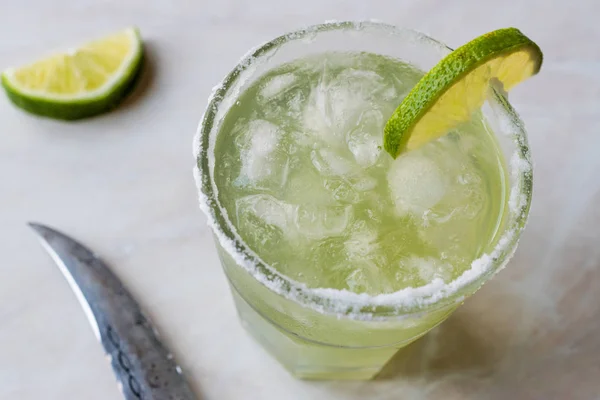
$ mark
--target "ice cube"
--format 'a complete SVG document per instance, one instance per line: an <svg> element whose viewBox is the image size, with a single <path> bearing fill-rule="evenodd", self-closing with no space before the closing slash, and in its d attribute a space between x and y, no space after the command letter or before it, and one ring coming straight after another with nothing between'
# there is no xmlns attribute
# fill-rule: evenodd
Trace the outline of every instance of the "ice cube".
<svg viewBox="0 0 600 400"><path fill-rule="evenodd" d="M333 77L328 75L330 71L325 67L323 71L323 75L318 85L311 90L303 115L303 125L305 130L312 133L316 140L323 141L334 147L346 147L345 138L347 132L357 124L362 113L366 110L371 110L375 107L372 99L386 87L383 78L373 71L366 71L349 68L343 70Z"/></svg>
<svg viewBox="0 0 600 400"><path fill-rule="evenodd" d="M323 206L304 204L298 207L295 216L295 224L300 235L313 239L322 239L341 235L346 229L352 217L352 206Z"/></svg>
<svg viewBox="0 0 600 400"><path fill-rule="evenodd" d="M381 88L383 84L384 79L377 72L370 70L364 70L353 68L347 68L340 72L337 78L338 80L351 81L360 84L368 85L368 89L377 88Z"/></svg>
<svg viewBox="0 0 600 400"><path fill-rule="evenodd" d="M266 162L276 148L280 134L279 128L275 125L267 121L261 120L254 120L249 123L248 130L245 135L249 138L249 145L242 154L242 170L245 176L253 180L258 180L272 172L272 165Z"/></svg>
<svg viewBox="0 0 600 400"><path fill-rule="evenodd" d="M294 211L294 206L276 199L269 195L262 194L258 195L251 195L240 198L236 202L236 213L238 232L247 242L253 249L261 248L264 254L270 254L277 251L284 243L284 238L290 230L290 216Z"/></svg>
<svg viewBox="0 0 600 400"><path fill-rule="evenodd" d="M376 179L365 174L359 165L354 163L352 159L347 159L339 153L325 148L311 151L311 160L313 165L321 176L334 178L325 180L325 187L331 191L335 199L342 201L354 203L359 200L358 192L366 192L376 187L377 183Z"/></svg>
<svg viewBox="0 0 600 400"><path fill-rule="evenodd" d="M364 168L370 167L376 163L382 152L383 124L384 126L383 114L378 110L367 110L361 114L357 126L348 133L347 141L348 147L354 156L356 162Z"/></svg>
<svg viewBox="0 0 600 400"><path fill-rule="evenodd" d="M345 246L346 254L349 262L371 258L379 248L377 241L377 232L374 230L369 228L364 221L357 221L352 228L352 232L347 240L346 239Z"/></svg>
<svg viewBox="0 0 600 400"><path fill-rule="evenodd" d="M303 131L311 135L313 141L323 141L331 146L340 148L344 146L343 130L340 128L339 123L336 119L336 115L334 101L331 97L328 85L321 81L317 86L312 89L309 95L306 106L303 113Z"/></svg>
<svg viewBox="0 0 600 400"><path fill-rule="evenodd" d="M335 82L340 88L348 88L356 94L353 98L362 102L370 102L381 97L382 93L389 92L390 86L389 82L376 72L371 70L364 70L353 68L346 68L337 75ZM353 101L349 104L355 104ZM362 108L361 111L366 108Z"/></svg>
<svg viewBox="0 0 600 400"><path fill-rule="evenodd" d="M453 269L450 264L439 259L431 257L421 257L415 255L401 259L396 266L397 270L394 279L400 284L405 287L411 286L416 287L425 285L437 279L441 279L445 282L449 282L453 276Z"/></svg>
<svg viewBox="0 0 600 400"><path fill-rule="evenodd" d="M272 98L276 96L280 93L291 87L293 83L297 81L297 76L292 73L287 73L278 75L270 79L263 87L260 91L260 95L265 98L268 99Z"/></svg>
<svg viewBox="0 0 600 400"><path fill-rule="evenodd" d="M418 150L406 153L397 158L391 165L387 176L390 192L398 215L414 214L421 215L426 211L435 206L445 195L448 185L447 180L440 168L435 162L424 155L422 151Z"/></svg>
<svg viewBox="0 0 600 400"><path fill-rule="evenodd" d="M324 185L331 193L334 199L341 202L350 203L354 204L360 201L360 197L355 189L348 180L340 178L334 177L335 178L325 179Z"/></svg>
<svg viewBox="0 0 600 400"><path fill-rule="evenodd" d="M359 192L365 192L369 191L373 189L377 186L377 180L370 176L364 175L360 175L350 179L350 184L353 189Z"/></svg>
<svg viewBox="0 0 600 400"><path fill-rule="evenodd" d="M349 290L355 293L369 293L376 294L385 292L379 288L380 284L386 281L381 277L377 268L372 262L366 262L358 265L350 272L346 278L346 283Z"/></svg>
<svg viewBox="0 0 600 400"><path fill-rule="evenodd" d="M242 221L250 215L255 216L264 223L275 226L283 230L288 228L290 217L295 213L295 206L281 201L270 195L264 194L244 196L236 201L236 209L238 221Z"/></svg>
<svg viewBox="0 0 600 400"><path fill-rule="evenodd" d="M367 293L373 295L375 295L393 292L395 289L393 285L392 280L379 265L371 261L365 261L356 266L356 268L346 277L346 283L350 291L357 293Z"/></svg>
<svg viewBox="0 0 600 400"><path fill-rule="evenodd" d="M408 264L412 266L413 269L417 271L420 278L424 283L429 283L438 278L446 282L451 281L453 269L449 264L437 259L431 257L423 258L415 256L411 256L407 261Z"/></svg>
<svg viewBox="0 0 600 400"><path fill-rule="evenodd" d="M381 153L381 142L372 136L359 131L354 134L348 141L348 147L353 154L357 163L366 168L375 164Z"/></svg>
<svg viewBox="0 0 600 400"><path fill-rule="evenodd" d="M371 110L376 109L372 100L376 97L378 92L382 91L386 86L383 78L373 71L367 71L348 68L339 73L329 87L329 98L332 103L331 108L333 118L341 127L346 129L356 125L365 110Z"/></svg>
<svg viewBox="0 0 600 400"><path fill-rule="evenodd" d="M311 151L311 159L312 163L319 173L326 176L343 176L352 174L356 170L356 166L349 160L345 158L336 152L325 148Z"/></svg>
<svg viewBox="0 0 600 400"><path fill-rule="evenodd" d="M243 134L243 138L240 145L242 148L240 152L241 162L241 171L236 183L242 185L260 186L261 183L268 178L271 184L276 187L280 187L284 185L287 179L287 174L289 170L289 160L286 153L278 146L283 133L279 127L270 122L258 119L249 122L247 129Z"/></svg>
<svg viewBox="0 0 600 400"><path fill-rule="evenodd" d="M405 97L405 94L401 97L394 86L390 86L382 92L382 96L385 100L389 101L393 100L397 102L401 100Z"/></svg>

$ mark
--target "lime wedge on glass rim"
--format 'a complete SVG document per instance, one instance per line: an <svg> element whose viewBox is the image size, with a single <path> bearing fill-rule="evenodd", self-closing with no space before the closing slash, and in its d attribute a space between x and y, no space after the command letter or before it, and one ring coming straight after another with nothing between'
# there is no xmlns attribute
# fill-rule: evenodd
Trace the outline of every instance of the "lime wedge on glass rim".
<svg viewBox="0 0 600 400"><path fill-rule="evenodd" d="M129 93L141 68L143 52L143 47L138 30L132 27L93 41L70 51L53 55L28 65L7 69L2 73L1 82L9 98L15 105L32 113L58 119L74 120L95 115L113 108Z"/></svg>
<svg viewBox="0 0 600 400"><path fill-rule="evenodd" d="M540 69L543 57L540 47L515 28L506 28L487 33L458 48L446 56L421 79L403 100L386 124L384 131L384 148L394 158L404 151L415 149L443 135L460 123L469 120L473 112L482 106L488 94L491 81L498 80L506 92L515 85L537 73Z"/></svg>

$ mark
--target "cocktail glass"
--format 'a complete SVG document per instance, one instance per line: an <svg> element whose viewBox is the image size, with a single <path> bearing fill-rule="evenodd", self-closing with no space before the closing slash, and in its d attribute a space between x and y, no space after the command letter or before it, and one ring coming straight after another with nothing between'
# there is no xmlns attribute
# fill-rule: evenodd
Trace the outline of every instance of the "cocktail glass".
<svg viewBox="0 0 600 400"><path fill-rule="evenodd" d="M523 124L503 94L492 90L482 110L485 123L495 134L509 169L507 186L510 194L498 240L458 278L443 285L409 288L393 293L373 295L323 288L310 288L282 274L262 261L239 236L219 201L214 176L214 168L219 159L215 152L215 143L224 117L243 91L265 73L285 63L323 52L368 52L400 59L426 72L452 50L446 45L421 33L376 22L330 22L283 35L249 52L214 90L196 136L194 148L197 159L196 178L199 190L201 207L206 214L214 233L217 250L230 286L242 324L257 341L295 376L310 379L369 379L375 376L399 349L414 341L442 322L468 297L505 266L514 252L528 215L532 190L532 171L526 133Z"/></svg>

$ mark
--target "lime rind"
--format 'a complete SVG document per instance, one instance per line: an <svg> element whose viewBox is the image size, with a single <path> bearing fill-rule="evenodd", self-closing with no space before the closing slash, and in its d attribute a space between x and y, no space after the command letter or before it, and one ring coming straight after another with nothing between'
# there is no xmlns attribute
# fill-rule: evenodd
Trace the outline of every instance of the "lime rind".
<svg viewBox="0 0 600 400"><path fill-rule="evenodd" d="M543 55L539 47L516 28L505 28L485 34L462 46L451 53L443 59L426 74L408 94L388 121L384 129L384 148L394 159L404 150L411 139L412 132L421 119L427 114L440 98L472 72L495 59L507 58L513 54L523 52L527 53L532 62L529 74L513 82L514 79L500 80L504 85L504 89L508 90L523 79L535 74L540 70L543 59ZM433 140L446 132L429 132L427 140Z"/></svg>

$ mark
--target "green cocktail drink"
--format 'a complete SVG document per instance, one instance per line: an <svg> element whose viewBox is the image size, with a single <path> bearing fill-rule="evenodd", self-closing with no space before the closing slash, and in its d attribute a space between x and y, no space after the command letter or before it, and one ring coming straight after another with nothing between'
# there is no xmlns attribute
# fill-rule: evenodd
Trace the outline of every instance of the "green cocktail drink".
<svg viewBox="0 0 600 400"><path fill-rule="evenodd" d="M394 159L383 150L383 127L405 95L414 87L426 70L448 51L444 46L420 34L374 23L331 23L288 35L269 43L241 62L214 94L196 142L201 203L215 229L218 250L243 324L276 358L298 377L326 379L365 379L373 377L400 348L417 339L446 318L468 296L505 263L513 251L528 210L531 179L525 136L518 119L502 95L492 94L483 110L445 135ZM511 154L510 172L504 154Z"/></svg>

